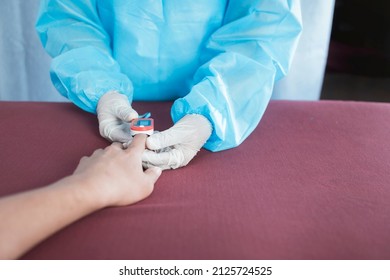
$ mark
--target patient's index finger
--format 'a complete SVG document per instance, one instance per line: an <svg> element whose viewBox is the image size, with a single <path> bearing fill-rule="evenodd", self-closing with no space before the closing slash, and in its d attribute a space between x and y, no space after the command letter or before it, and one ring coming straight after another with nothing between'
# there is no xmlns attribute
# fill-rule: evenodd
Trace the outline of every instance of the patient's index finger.
<svg viewBox="0 0 390 280"><path fill-rule="evenodd" d="M132 141L127 150L135 149L141 151L141 152L145 150L146 144L147 135L145 134L138 134L136 135L135 135Z"/></svg>

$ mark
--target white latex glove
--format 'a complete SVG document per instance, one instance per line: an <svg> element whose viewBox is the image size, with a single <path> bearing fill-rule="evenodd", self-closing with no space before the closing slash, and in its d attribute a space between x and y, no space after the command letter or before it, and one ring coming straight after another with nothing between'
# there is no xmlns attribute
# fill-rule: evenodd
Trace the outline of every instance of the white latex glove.
<svg viewBox="0 0 390 280"><path fill-rule="evenodd" d="M131 106L128 99L125 95L113 91L105 94L101 97L98 103L97 110L97 115L99 123L99 129L101 136L113 142L121 142L123 143L131 141L132 137L130 131L130 126L129 122L133 119L138 118L138 114Z"/></svg>
<svg viewBox="0 0 390 280"><path fill-rule="evenodd" d="M142 157L143 165L146 167L156 166L162 169L175 169L181 167L186 166L202 147L211 135L212 127L208 119L201 115L195 114L185 116L181 119L173 126L167 130L151 135L146 142L146 147L150 150L145 150Z"/></svg>

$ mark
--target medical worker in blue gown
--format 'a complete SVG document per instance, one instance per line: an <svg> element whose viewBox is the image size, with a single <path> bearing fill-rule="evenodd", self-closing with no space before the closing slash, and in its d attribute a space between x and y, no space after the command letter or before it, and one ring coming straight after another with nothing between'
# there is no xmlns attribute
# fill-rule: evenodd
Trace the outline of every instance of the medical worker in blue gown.
<svg viewBox="0 0 390 280"><path fill-rule="evenodd" d="M60 93L84 110L98 115L100 135L112 141L127 142L131 139L128 122L139 115L131 106L132 100L155 101L174 100L171 113L174 124L170 129L150 136L147 141L148 150L143 153L144 166L158 166L163 169L178 168L187 165L202 146L211 151L219 151L239 146L257 126L270 100L275 82L285 76L289 68L301 30L300 5L299 0L168 0L164 1L150 0L146 1L132 0L44 0L42 4L36 26L39 35L44 47L53 58L50 75L54 85Z"/></svg>

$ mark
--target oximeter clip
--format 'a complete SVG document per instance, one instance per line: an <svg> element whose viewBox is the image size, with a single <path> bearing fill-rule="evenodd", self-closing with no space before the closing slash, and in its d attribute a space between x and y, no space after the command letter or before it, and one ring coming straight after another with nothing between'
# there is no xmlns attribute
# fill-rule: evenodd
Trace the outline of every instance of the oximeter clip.
<svg viewBox="0 0 390 280"><path fill-rule="evenodd" d="M134 136L138 134L146 134L150 136L154 133L154 121L151 117L150 119L151 114L150 113L146 113L138 118L132 120L130 124L130 131L132 136Z"/></svg>

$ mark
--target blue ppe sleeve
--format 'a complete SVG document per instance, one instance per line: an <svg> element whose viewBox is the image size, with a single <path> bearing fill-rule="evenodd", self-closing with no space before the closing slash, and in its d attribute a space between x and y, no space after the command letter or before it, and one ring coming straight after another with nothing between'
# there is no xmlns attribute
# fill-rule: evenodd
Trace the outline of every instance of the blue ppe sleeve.
<svg viewBox="0 0 390 280"><path fill-rule="evenodd" d="M119 64L112 57L110 45L110 38L101 25L96 6L96 0L73 1L57 0L44 0L41 4L39 15L36 25L36 29L43 45L48 53L53 57L50 73L53 84L60 93L85 111L95 113L98 101L103 94L109 91L117 91L126 95L132 101L133 87L127 76L121 73Z"/></svg>
<svg viewBox="0 0 390 280"><path fill-rule="evenodd" d="M205 55L209 56L206 63L199 68L195 74L192 88L189 94L175 101L172 108L171 113L174 123L187 114L201 114L208 118L213 126L213 131L211 136L204 147L212 151L219 151L235 147L242 143L257 126L270 100L275 82L285 76L290 66L302 27L299 0L230 0L226 10L224 24L212 34L206 46Z"/></svg>

